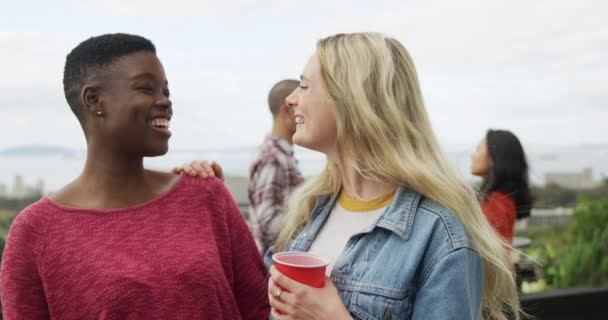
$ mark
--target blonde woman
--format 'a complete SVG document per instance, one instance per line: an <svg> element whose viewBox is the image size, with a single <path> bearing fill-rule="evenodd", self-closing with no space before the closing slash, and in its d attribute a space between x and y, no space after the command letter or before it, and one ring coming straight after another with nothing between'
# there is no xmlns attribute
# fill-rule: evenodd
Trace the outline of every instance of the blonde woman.
<svg viewBox="0 0 608 320"><path fill-rule="evenodd" d="M273 249L266 254L267 265L273 252L286 251L307 251L329 257L331 261L325 288L317 289L293 281L270 267L269 297L274 319L499 319L516 318L519 308L515 285L502 242L483 216L473 190L450 168L437 143L423 103L413 62L406 50L397 40L372 33L336 34L319 41L301 76L301 84L286 100L294 108L297 126L293 139L295 144L327 154L328 164L320 175L306 182L293 193L288 204L288 221Z"/></svg>

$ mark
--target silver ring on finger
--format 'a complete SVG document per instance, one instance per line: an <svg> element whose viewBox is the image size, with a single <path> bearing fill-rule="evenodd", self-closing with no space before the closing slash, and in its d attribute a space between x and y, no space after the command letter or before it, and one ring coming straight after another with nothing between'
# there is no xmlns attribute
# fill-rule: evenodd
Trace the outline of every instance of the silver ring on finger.
<svg viewBox="0 0 608 320"><path fill-rule="evenodd" d="M283 292L283 290L279 289L273 294L273 296L274 298L280 300L281 300L281 296Z"/></svg>

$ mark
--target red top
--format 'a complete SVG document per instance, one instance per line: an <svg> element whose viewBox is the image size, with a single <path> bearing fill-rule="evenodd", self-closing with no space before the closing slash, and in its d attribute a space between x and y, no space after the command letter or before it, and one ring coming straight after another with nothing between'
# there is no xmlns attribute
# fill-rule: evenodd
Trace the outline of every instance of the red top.
<svg viewBox="0 0 608 320"><path fill-rule="evenodd" d="M494 228L508 243L512 243L513 239L514 226L515 224L517 214L515 201L512 197L504 193L494 191L490 194L485 201L481 203L482 210L490 223Z"/></svg>
<svg viewBox="0 0 608 320"><path fill-rule="evenodd" d="M97 210L68 208L60 206L48 198L44 198L28 207L16 217L10 231L2 262L1 281L2 310L6 319L265 319L269 316L266 270L250 233L233 199L219 179L204 180L182 176L169 192L147 203L123 209Z"/></svg>

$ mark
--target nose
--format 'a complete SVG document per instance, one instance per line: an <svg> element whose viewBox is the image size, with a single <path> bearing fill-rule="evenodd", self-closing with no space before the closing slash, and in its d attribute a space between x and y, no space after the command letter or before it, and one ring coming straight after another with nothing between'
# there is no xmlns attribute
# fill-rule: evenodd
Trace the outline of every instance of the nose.
<svg viewBox="0 0 608 320"><path fill-rule="evenodd" d="M156 105L163 107L168 109L172 107L172 102L169 97L165 96L162 96L161 98L156 101Z"/></svg>
<svg viewBox="0 0 608 320"><path fill-rule="evenodd" d="M155 104L159 107L160 107L166 110L171 114L173 114L172 107L172 102L169 97L165 96L162 96L162 98L158 99Z"/></svg>

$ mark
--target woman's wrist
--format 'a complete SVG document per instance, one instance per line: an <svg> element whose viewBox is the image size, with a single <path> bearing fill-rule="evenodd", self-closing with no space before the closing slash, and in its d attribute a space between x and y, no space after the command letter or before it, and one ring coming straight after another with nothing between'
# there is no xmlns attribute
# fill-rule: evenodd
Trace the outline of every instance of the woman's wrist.
<svg viewBox="0 0 608 320"><path fill-rule="evenodd" d="M330 317L331 319L348 320L353 320L353 319L350 314L346 308L342 303L340 307L341 308L335 308L336 312Z"/></svg>

